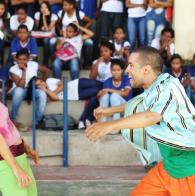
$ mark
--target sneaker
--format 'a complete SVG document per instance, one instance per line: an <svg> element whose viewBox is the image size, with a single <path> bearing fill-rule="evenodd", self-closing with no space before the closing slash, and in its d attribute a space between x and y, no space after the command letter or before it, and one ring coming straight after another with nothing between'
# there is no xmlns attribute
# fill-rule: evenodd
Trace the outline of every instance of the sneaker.
<svg viewBox="0 0 195 196"><path fill-rule="evenodd" d="M91 122L87 119L85 121L86 128L87 127L91 126Z"/></svg>
<svg viewBox="0 0 195 196"><path fill-rule="evenodd" d="M85 129L85 126L83 121L79 121L78 125L78 129Z"/></svg>

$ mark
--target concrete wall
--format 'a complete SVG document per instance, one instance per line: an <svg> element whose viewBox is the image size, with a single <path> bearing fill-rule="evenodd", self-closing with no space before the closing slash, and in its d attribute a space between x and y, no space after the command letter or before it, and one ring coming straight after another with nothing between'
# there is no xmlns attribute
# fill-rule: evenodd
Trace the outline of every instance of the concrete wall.
<svg viewBox="0 0 195 196"><path fill-rule="evenodd" d="M183 58L188 59L192 59L192 56L195 51L195 5L195 1L193 0L175 0L174 5L175 8L174 19L175 38L176 52L177 53L181 54Z"/></svg>

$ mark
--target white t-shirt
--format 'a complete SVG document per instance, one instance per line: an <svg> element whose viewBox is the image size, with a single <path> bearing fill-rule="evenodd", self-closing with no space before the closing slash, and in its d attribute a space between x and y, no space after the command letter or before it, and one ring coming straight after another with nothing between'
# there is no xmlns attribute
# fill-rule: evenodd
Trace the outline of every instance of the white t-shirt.
<svg viewBox="0 0 195 196"><path fill-rule="evenodd" d="M107 79L112 76L111 71L111 62L106 63L104 62L100 62L98 65L98 74L96 80L103 82ZM94 64L98 61L96 60L92 63Z"/></svg>
<svg viewBox="0 0 195 196"><path fill-rule="evenodd" d="M146 10L142 7L136 7L134 8L128 8L128 17L136 18L137 17L142 17L146 15ZM144 2L144 0L131 0L131 3L138 4L143 4Z"/></svg>
<svg viewBox="0 0 195 196"><path fill-rule="evenodd" d="M68 81L68 100L79 100L78 89L78 83L79 79L75 79L75 80ZM48 85L49 90L53 91L56 90L58 85L61 80L60 79L52 78L48 78L46 81L47 87ZM63 100L63 92L62 90L59 94L58 92L58 96L60 100Z"/></svg>
<svg viewBox="0 0 195 196"><path fill-rule="evenodd" d="M83 42L81 34L78 35L73 37L69 39L65 39L65 41L70 43L76 50L79 57L80 57L81 53L82 45L83 47Z"/></svg>
<svg viewBox="0 0 195 196"><path fill-rule="evenodd" d="M102 6L101 11L110 12L118 13L122 13L123 11L123 2L118 0L109 0L105 2L102 4Z"/></svg>
<svg viewBox="0 0 195 196"><path fill-rule="evenodd" d="M18 17L17 15L13 15L12 17L11 15L10 22L10 28L13 32L14 31L18 30L19 25L22 24L18 21ZM29 16L27 16L25 23L21 23L25 25L26 25L29 31L32 31L34 24L34 20Z"/></svg>
<svg viewBox="0 0 195 196"><path fill-rule="evenodd" d="M160 50L160 45L161 47L160 42L160 38L156 38L152 40L151 45L153 47L157 49L158 50ZM170 51L171 55L173 55L175 50L175 46L174 43L171 43L170 46Z"/></svg>
<svg viewBox="0 0 195 196"><path fill-rule="evenodd" d="M56 14L52 13L51 18L51 22L57 22L58 18ZM36 12L34 16L35 20L39 21L40 19L40 12ZM55 33L55 25L51 30L50 32Z"/></svg>
<svg viewBox="0 0 195 196"><path fill-rule="evenodd" d="M30 80L35 76L37 76L39 67L38 63L33 61L28 61L26 70L26 74L25 87L27 87ZM21 70L17 64L16 64L10 68L9 72L13 74L19 76L17 77L22 78L22 71L23 73L22 68ZM17 86L14 82L13 84L13 88L15 88Z"/></svg>
<svg viewBox="0 0 195 196"><path fill-rule="evenodd" d="M62 20L62 29L65 30L68 24L72 23L76 21L78 21L76 14L76 10L73 15L70 17L68 16L66 12L65 12L64 16ZM84 12L80 11L79 10L79 15L81 20L84 18L85 14ZM61 18L62 14L62 10L61 9L58 13L58 17Z"/></svg>

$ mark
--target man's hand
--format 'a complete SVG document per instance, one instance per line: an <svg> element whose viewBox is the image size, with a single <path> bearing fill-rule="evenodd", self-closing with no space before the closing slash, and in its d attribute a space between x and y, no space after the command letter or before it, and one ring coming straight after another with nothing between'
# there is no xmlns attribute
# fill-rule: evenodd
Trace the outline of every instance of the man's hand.
<svg viewBox="0 0 195 196"><path fill-rule="evenodd" d="M85 131L87 137L88 137L90 141L94 142L101 138L107 134L113 131L111 128L111 126L107 125L109 122L101 122L103 123L98 122L100 123L95 123L88 127Z"/></svg>
<svg viewBox="0 0 195 196"><path fill-rule="evenodd" d="M27 188L32 182L32 178L18 165L17 165L13 168L13 172L17 179L18 183L21 188Z"/></svg>
<svg viewBox="0 0 195 196"><path fill-rule="evenodd" d="M98 120L104 117L112 116L112 113L108 112L107 109L108 108L104 108L98 107L98 108L94 110L94 116L96 119L97 120Z"/></svg>

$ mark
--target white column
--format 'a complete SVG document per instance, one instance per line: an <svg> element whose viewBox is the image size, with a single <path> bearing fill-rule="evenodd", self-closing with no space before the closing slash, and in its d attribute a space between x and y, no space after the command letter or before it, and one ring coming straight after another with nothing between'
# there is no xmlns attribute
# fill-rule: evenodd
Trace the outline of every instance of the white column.
<svg viewBox="0 0 195 196"><path fill-rule="evenodd" d="M181 54L183 58L187 59L191 59L193 54L194 52L195 54L195 0L175 0L174 5L174 21L175 39L176 53L177 53Z"/></svg>

